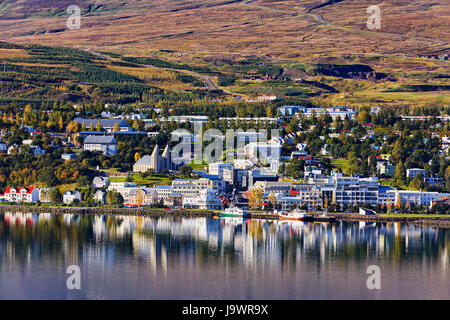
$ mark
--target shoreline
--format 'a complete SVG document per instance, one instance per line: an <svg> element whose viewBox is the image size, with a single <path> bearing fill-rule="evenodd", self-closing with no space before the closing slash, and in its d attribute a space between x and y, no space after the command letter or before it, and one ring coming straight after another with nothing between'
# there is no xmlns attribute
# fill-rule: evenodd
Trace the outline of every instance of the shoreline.
<svg viewBox="0 0 450 320"><path fill-rule="evenodd" d="M201 209L195 210L173 209L168 210L161 208L109 208L87 207L70 207L48 206L30 206L0 205L0 213L25 211L37 213L68 214L105 215L125 215L148 216L176 216L199 217L207 217L211 218L218 215L215 211ZM450 228L450 217L417 215L417 217L411 216L367 216L356 214L337 214L329 213L329 217L325 218L321 217L316 214L309 215L307 221L316 222L356 221L365 222L391 222L412 223L420 225L442 227ZM265 214L261 213L254 213L249 216L254 219L278 220L277 216L269 213Z"/></svg>

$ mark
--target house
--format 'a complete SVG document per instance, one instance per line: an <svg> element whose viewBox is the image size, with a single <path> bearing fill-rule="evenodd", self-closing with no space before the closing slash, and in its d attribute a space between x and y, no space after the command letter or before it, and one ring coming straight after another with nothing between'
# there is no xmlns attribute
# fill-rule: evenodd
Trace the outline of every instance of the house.
<svg viewBox="0 0 450 320"><path fill-rule="evenodd" d="M52 188L43 188L39 189L39 201L42 203L49 203L53 202L51 200L50 194L52 190Z"/></svg>
<svg viewBox="0 0 450 320"><path fill-rule="evenodd" d="M101 204L105 204L106 202L106 192L103 190L97 190L93 197L94 201L95 201Z"/></svg>
<svg viewBox="0 0 450 320"><path fill-rule="evenodd" d="M177 194L172 194L165 199L163 200L163 204L168 207L173 208L178 208L182 207L182 202L183 198L181 195Z"/></svg>
<svg viewBox="0 0 450 320"><path fill-rule="evenodd" d="M34 156L41 155L45 154L46 153L45 149L42 148L38 146L30 146L30 148L32 151L34 155Z"/></svg>
<svg viewBox="0 0 450 320"><path fill-rule="evenodd" d="M19 152L19 149L17 144L12 144L14 145L9 146L7 150L7 154L9 155L16 154Z"/></svg>
<svg viewBox="0 0 450 320"><path fill-rule="evenodd" d="M81 195L79 191L69 191L71 190L64 192L63 197L63 203L66 204L71 204L76 200L81 201Z"/></svg>
<svg viewBox="0 0 450 320"><path fill-rule="evenodd" d="M423 169L417 168L414 168L410 169L405 170L407 171L406 174L407 178L414 178L416 175L421 174L425 177L426 175L426 171Z"/></svg>
<svg viewBox="0 0 450 320"><path fill-rule="evenodd" d="M0 142L0 154L6 154L8 150L7 144L1 141Z"/></svg>
<svg viewBox="0 0 450 320"><path fill-rule="evenodd" d="M114 136L91 136L93 135L85 137L83 149L86 151L101 151L104 155L108 156L112 156L116 154L117 154L117 142Z"/></svg>
<svg viewBox="0 0 450 320"><path fill-rule="evenodd" d="M69 160L76 159L77 157L77 155L75 154L62 154L61 157L64 160Z"/></svg>
<svg viewBox="0 0 450 320"><path fill-rule="evenodd" d="M391 164L387 162L382 162L379 167L379 173L384 175L390 177L395 175L396 166ZM377 166L378 168L378 164L377 162Z"/></svg>
<svg viewBox="0 0 450 320"><path fill-rule="evenodd" d="M101 188L105 187L107 188L110 184L110 179L107 177L102 177L98 176L93 179L93 186L96 188Z"/></svg>
<svg viewBox="0 0 450 320"><path fill-rule="evenodd" d="M132 205L143 206L152 205L158 203L158 194L156 190L152 188L141 187L139 188L132 188L128 193L125 198L125 201L126 205Z"/></svg>
<svg viewBox="0 0 450 320"><path fill-rule="evenodd" d="M39 190L35 187L8 187L2 196L3 200L9 202L38 202L39 200Z"/></svg>
<svg viewBox="0 0 450 320"><path fill-rule="evenodd" d="M158 145L156 145L152 154L153 155L146 155L139 159L133 166L133 172L147 172L152 169L155 173L159 173L163 170L172 170L172 164L170 150L168 144L165 148L161 156L159 153L159 149Z"/></svg>

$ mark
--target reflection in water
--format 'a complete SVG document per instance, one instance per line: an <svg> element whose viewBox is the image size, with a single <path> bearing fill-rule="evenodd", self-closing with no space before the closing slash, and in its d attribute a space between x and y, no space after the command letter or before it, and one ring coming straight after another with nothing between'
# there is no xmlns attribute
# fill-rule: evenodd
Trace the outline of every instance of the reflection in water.
<svg viewBox="0 0 450 320"><path fill-rule="evenodd" d="M449 283L449 256L450 230L397 223L384 223L344 222L333 224L292 221L272 221L231 218L219 219L180 217L162 217L34 214L7 213L0 216L0 298L55 298L59 299L128 298L180 298L283 299L414 298L450 298ZM66 267L74 263L82 268L82 291L72 291L65 289ZM367 267L373 264L380 265L382 272L382 290L368 290L366 286Z"/></svg>

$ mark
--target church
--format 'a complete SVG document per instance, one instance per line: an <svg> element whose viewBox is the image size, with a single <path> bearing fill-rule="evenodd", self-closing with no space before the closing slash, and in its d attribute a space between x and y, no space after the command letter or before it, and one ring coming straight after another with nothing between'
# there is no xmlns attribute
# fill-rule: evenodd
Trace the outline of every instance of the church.
<svg viewBox="0 0 450 320"><path fill-rule="evenodd" d="M133 172L146 172L151 169L156 173L160 173L164 170L172 170L172 163L171 159L169 146L167 145L164 150L160 156L158 144L156 145L151 155L146 155L138 160L133 167Z"/></svg>

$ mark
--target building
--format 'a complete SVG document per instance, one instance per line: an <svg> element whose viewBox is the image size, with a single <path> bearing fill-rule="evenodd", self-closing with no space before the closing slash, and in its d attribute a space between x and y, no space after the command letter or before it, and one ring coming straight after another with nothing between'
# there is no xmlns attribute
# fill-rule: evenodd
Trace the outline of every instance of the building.
<svg viewBox="0 0 450 320"><path fill-rule="evenodd" d="M83 123L85 124L85 128L88 129L92 127L95 129L97 128L99 121L101 125L101 128L109 134L113 133L114 131L114 127L115 127L117 123L120 130L119 131L121 132L134 131L134 128L130 126L128 122L126 120L122 119L91 119L79 118L75 118L74 121L78 123L81 129L83 125Z"/></svg>
<svg viewBox="0 0 450 320"><path fill-rule="evenodd" d="M106 203L106 192L103 190L97 190L93 197L94 201L95 201L103 205L104 204Z"/></svg>
<svg viewBox="0 0 450 320"><path fill-rule="evenodd" d="M108 156L112 156L116 154L117 154L117 142L114 136L94 136L90 135L92 136L87 136L85 140L84 141L84 145L83 149L86 151L90 151L94 152L99 151L103 153L104 155Z"/></svg>
<svg viewBox="0 0 450 320"><path fill-rule="evenodd" d="M39 200L39 190L35 187L7 187L3 195L0 195L1 198L8 202L38 202Z"/></svg>
<svg viewBox="0 0 450 320"><path fill-rule="evenodd" d="M102 177L98 176L93 179L93 186L96 188L107 188L110 184L110 179L107 177Z"/></svg>
<svg viewBox="0 0 450 320"><path fill-rule="evenodd" d="M378 204L382 206L389 206L393 207L395 205L396 197L396 189L392 188L388 186L379 185L378 192Z"/></svg>
<svg viewBox="0 0 450 320"><path fill-rule="evenodd" d="M386 176L390 177L395 175L396 166L391 164L387 162L383 162L379 167L379 173ZM378 163L377 166L378 168Z"/></svg>
<svg viewBox="0 0 450 320"><path fill-rule="evenodd" d="M158 194L156 190L152 188L141 187L139 188L131 188L127 194L124 200L126 205L130 205L145 206L152 205L158 203Z"/></svg>
<svg viewBox="0 0 450 320"><path fill-rule="evenodd" d="M208 188L213 189L219 192L223 191L225 187L225 182L222 180L217 179L217 180L210 179L204 178L198 179L179 179L172 181L172 192L180 195L184 197L198 197L201 191Z"/></svg>
<svg viewBox="0 0 450 320"><path fill-rule="evenodd" d="M406 174L407 178L414 178L416 175L421 174L422 174L424 178L426 175L426 171L424 169L416 168L406 169Z"/></svg>
<svg viewBox="0 0 450 320"><path fill-rule="evenodd" d="M200 191L198 196L192 197L183 197L182 204L183 208L199 209L210 210L221 209L221 200L218 195L216 190L209 188L207 188Z"/></svg>
<svg viewBox="0 0 450 320"><path fill-rule="evenodd" d="M43 188L39 189L39 201L42 203L49 203L53 202L51 201L50 192L53 190L50 188Z"/></svg>
<svg viewBox="0 0 450 320"><path fill-rule="evenodd" d="M63 197L63 203L66 204L70 205L71 204L75 201L78 200L80 203L81 199L81 195L79 191L75 190L76 191L69 191L71 190L64 192Z"/></svg>
<svg viewBox="0 0 450 320"><path fill-rule="evenodd" d="M255 158L263 160L272 157L281 157L281 145L277 143L267 142L251 142L245 146L245 155L250 159Z"/></svg>
<svg viewBox="0 0 450 320"><path fill-rule="evenodd" d="M402 206L408 204L412 206L429 206L433 202L443 201L449 199L450 199L450 193L426 192L419 191L403 190L396 190L396 199L395 203L401 202Z"/></svg>
<svg viewBox="0 0 450 320"><path fill-rule="evenodd" d="M208 173L212 175L216 175L219 179L223 179L224 170L233 170L234 168L234 166L232 164L228 163L217 162L208 165Z"/></svg>
<svg viewBox="0 0 450 320"><path fill-rule="evenodd" d="M201 123L205 124L208 120L208 116L199 116L189 115L185 115L183 116L169 116L167 119L167 121L171 122L172 121L180 123L190 122L191 123L196 123L194 122Z"/></svg>
<svg viewBox="0 0 450 320"><path fill-rule="evenodd" d="M161 156L159 153L159 147L156 145L152 154L153 155L146 155L139 159L133 166L133 172L147 172L152 169L155 173L159 173L164 170L172 170L172 164L170 150L168 144L165 148Z"/></svg>
<svg viewBox="0 0 450 320"><path fill-rule="evenodd" d="M330 117L334 120L338 118L339 118L344 121L347 116L350 120L354 119L354 118L356 114L354 109L349 107L334 107L330 108L307 108L306 112L304 112L304 115L308 118L314 115L318 116L326 114L330 115Z"/></svg>
<svg viewBox="0 0 450 320"><path fill-rule="evenodd" d="M300 111L304 113L306 113L307 108L303 106L282 106L278 108L280 116L285 117L293 117L296 112Z"/></svg>
<svg viewBox="0 0 450 320"><path fill-rule="evenodd" d="M278 177L277 174L272 171L267 170L264 168L258 168L250 171L248 171L248 186L252 186L258 181L278 181ZM242 185L244 185L244 181L242 181Z"/></svg>

